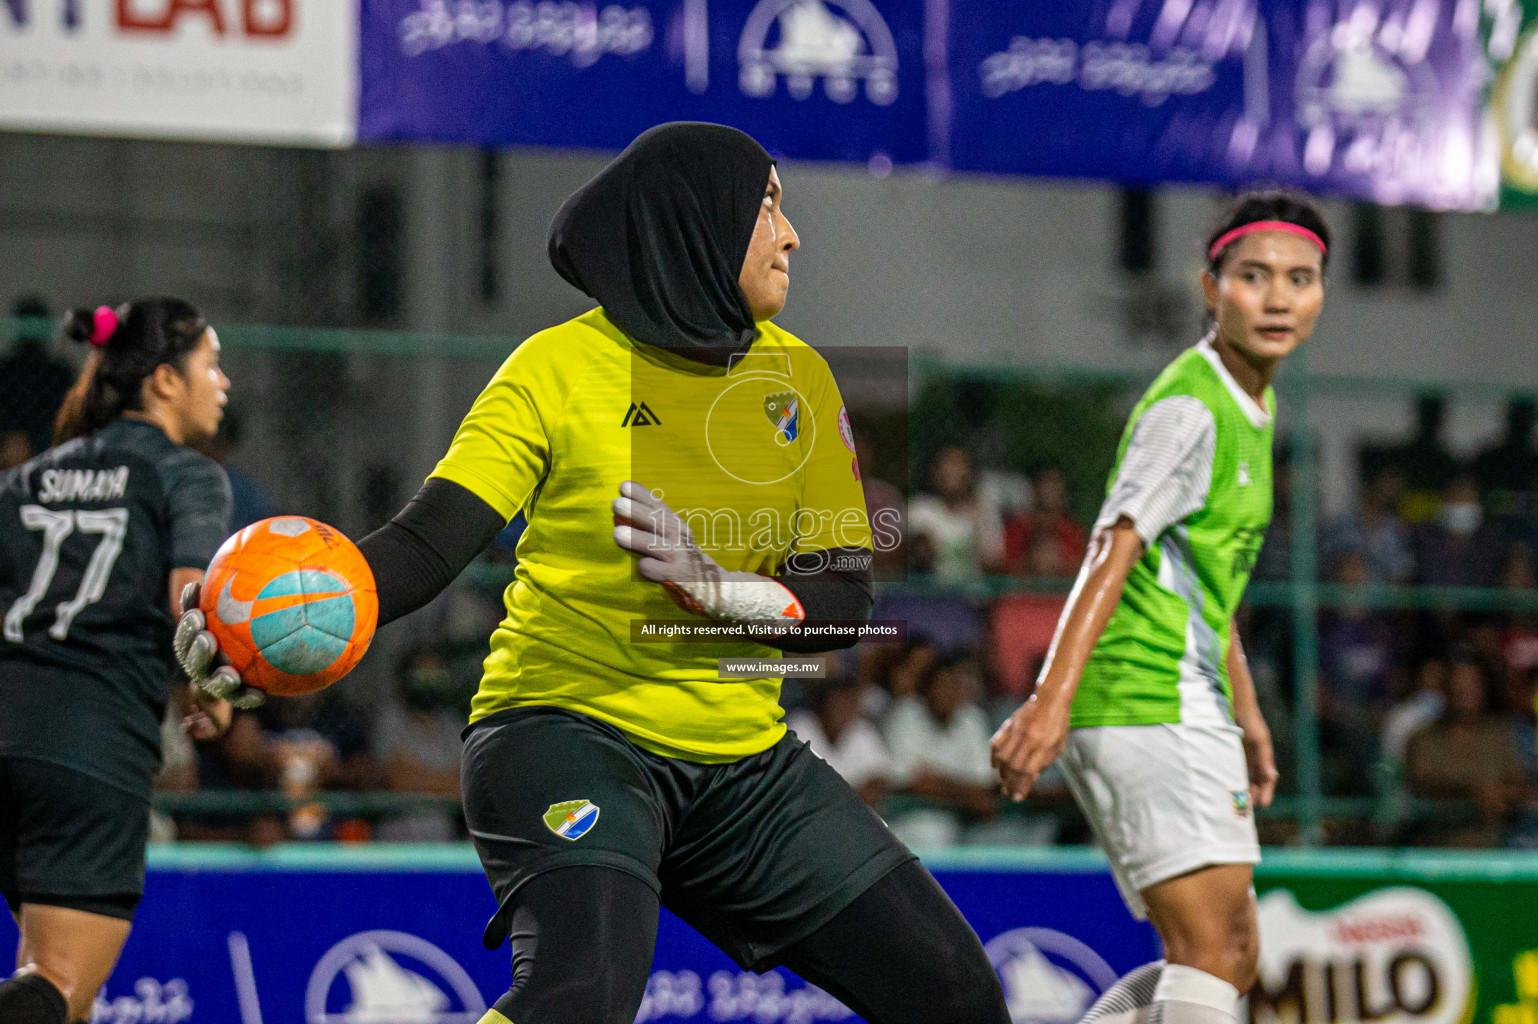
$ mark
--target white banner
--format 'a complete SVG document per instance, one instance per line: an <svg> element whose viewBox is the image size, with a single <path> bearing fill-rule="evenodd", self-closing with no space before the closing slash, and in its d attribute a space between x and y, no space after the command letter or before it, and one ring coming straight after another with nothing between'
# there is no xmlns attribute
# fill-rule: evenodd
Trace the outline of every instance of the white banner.
<svg viewBox="0 0 1538 1024"><path fill-rule="evenodd" d="M0 127L27 130L208 140L343 146L356 138L358 0L0 0Z"/></svg>

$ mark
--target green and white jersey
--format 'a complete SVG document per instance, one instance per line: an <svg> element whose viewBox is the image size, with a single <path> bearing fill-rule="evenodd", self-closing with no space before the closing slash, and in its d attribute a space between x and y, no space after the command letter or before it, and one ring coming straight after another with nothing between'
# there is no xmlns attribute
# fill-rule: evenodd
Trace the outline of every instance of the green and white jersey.
<svg viewBox="0 0 1538 1024"><path fill-rule="evenodd" d="M1272 459L1274 394L1268 389L1263 406L1255 402L1233 378L1206 339L1180 356L1157 378L1135 408L1125 428L1097 529L1128 516L1145 543L1145 554L1130 572L1121 598L1083 673L1071 713L1071 727L1165 724L1216 724L1232 722L1231 691L1226 662L1233 618L1251 573L1272 513Z"/></svg>

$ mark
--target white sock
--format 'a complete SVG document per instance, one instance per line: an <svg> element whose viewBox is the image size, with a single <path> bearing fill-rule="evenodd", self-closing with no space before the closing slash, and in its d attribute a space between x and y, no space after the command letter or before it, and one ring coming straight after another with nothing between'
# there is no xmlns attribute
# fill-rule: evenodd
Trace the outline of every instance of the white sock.
<svg viewBox="0 0 1538 1024"><path fill-rule="evenodd" d="M1160 960L1137 967L1122 977L1102 994L1081 1019L1080 1024L1135 1024L1140 1016L1147 1017L1147 1008L1151 1005L1165 962Z"/></svg>
<svg viewBox="0 0 1538 1024"><path fill-rule="evenodd" d="M1154 993L1152 1020L1157 1024L1237 1024L1237 1013L1240 994L1235 985L1188 965L1167 964L1162 971Z"/></svg>

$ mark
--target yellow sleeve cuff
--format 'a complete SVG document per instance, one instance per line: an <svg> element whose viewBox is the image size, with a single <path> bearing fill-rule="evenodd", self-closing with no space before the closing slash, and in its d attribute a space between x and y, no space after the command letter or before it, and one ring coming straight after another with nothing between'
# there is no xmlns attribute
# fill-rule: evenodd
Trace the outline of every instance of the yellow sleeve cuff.
<svg viewBox="0 0 1538 1024"><path fill-rule="evenodd" d="M467 489L498 511L509 522L520 510L522 501L511 496L489 480L463 467L441 462L429 476L429 479L437 478L447 480Z"/></svg>

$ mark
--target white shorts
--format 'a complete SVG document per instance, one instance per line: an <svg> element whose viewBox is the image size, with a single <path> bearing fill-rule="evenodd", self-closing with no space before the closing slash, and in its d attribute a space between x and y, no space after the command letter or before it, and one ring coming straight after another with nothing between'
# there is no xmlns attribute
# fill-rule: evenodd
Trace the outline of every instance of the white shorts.
<svg viewBox="0 0 1538 1024"><path fill-rule="evenodd" d="M1240 730L1232 725L1171 725L1083 727L1071 731L1060 762L1073 794L1106 851L1116 882L1132 914L1141 921L1148 916L1140 892L1155 884L1209 865L1259 862L1260 852L1249 796L1249 781Z"/></svg>

